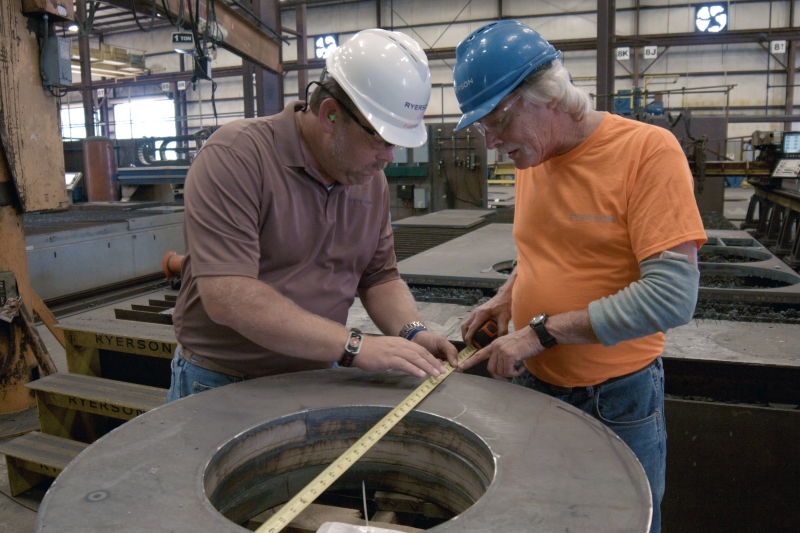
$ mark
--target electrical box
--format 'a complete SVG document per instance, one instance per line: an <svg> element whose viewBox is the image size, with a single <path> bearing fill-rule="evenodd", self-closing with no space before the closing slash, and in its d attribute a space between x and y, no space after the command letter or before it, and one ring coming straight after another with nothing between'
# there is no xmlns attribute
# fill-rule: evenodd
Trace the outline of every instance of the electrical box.
<svg viewBox="0 0 800 533"><path fill-rule="evenodd" d="M414 185L397 185L397 198L403 200L414 200L415 196L415 189Z"/></svg>
<svg viewBox="0 0 800 533"><path fill-rule="evenodd" d="M194 56L194 61L193 78L203 79L211 81L212 58L208 56Z"/></svg>
<svg viewBox="0 0 800 533"><path fill-rule="evenodd" d="M429 207L429 190L426 188L416 188L413 192L413 207L416 209L425 209Z"/></svg>
<svg viewBox="0 0 800 533"><path fill-rule="evenodd" d="M427 141L423 146L412 149L413 153L413 161L418 164L425 163L429 163L429 145Z"/></svg>
<svg viewBox="0 0 800 533"><path fill-rule="evenodd" d="M395 146L393 150L393 158L394 156L393 163L396 164L404 164L408 163L408 153L409 149L404 147Z"/></svg>
<svg viewBox="0 0 800 533"><path fill-rule="evenodd" d="M22 0L22 13L28 15L36 14L41 15L46 14L54 16L64 20L74 20L74 5L73 0Z"/></svg>
<svg viewBox="0 0 800 533"><path fill-rule="evenodd" d="M41 72L44 86L49 87L72 87L72 78L70 44L70 39L59 37L48 37L42 48Z"/></svg>

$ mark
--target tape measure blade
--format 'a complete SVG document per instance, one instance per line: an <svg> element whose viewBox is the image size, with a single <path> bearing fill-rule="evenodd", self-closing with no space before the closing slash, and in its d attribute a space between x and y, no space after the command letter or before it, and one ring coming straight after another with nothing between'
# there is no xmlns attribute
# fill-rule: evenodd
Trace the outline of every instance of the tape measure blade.
<svg viewBox="0 0 800 533"><path fill-rule="evenodd" d="M356 461L364 454L386 434L409 412L415 407L447 377L455 370L448 362L445 366L446 372L437 378L429 377L360 438L289 501L268 520L257 529L255 533L277 533L283 529L331 485ZM458 360L461 364L478 350L474 347L469 346L458 354ZM322 486L324 490L316 490Z"/></svg>

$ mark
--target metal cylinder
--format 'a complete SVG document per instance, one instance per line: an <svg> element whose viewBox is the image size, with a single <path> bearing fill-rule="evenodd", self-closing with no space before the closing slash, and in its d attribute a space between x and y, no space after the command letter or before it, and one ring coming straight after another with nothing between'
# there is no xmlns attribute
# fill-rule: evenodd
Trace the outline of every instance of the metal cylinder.
<svg viewBox="0 0 800 533"><path fill-rule="evenodd" d="M120 194L116 178L116 167L113 140L103 137L89 137L83 141L84 173L88 202L107 202L120 200Z"/></svg>

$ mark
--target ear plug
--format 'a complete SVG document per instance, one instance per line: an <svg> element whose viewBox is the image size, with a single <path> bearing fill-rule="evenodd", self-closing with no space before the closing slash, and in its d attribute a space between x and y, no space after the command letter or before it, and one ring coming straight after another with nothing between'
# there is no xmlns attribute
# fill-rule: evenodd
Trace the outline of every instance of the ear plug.
<svg viewBox="0 0 800 533"><path fill-rule="evenodd" d="M332 122L335 122L336 115L334 114L330 114L329 116L329 120Z"/></svg>

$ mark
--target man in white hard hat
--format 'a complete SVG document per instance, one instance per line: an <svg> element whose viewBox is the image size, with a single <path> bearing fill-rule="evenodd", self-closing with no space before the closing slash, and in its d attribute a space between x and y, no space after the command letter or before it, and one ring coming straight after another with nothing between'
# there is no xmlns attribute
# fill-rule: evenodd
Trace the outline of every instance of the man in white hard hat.
<svg viewBox="0 0 800 533"><path fill-rule="evenodd" d="M329 55L326 62L329 79L317 84L309 103L293 102L275 116L235 121L220 128L201 149L188 174L184 191L186 256L182 269L182 286L174 312L175 333L180 344L173 360L169 401L207 389L255 377L338 366L353 366L368 371L395 369L420 377L444 373L442 358L456 363L457 351L447 340L426 330L417 313L413 297L397 272L389 214L389 193L383 170L393 159L393 146L420 147L428 138L423 120L431 89L427 59L419 44L403 34L376 29L359 32ZM344 326L356 292L383 336L365 336Z"/></svg>

